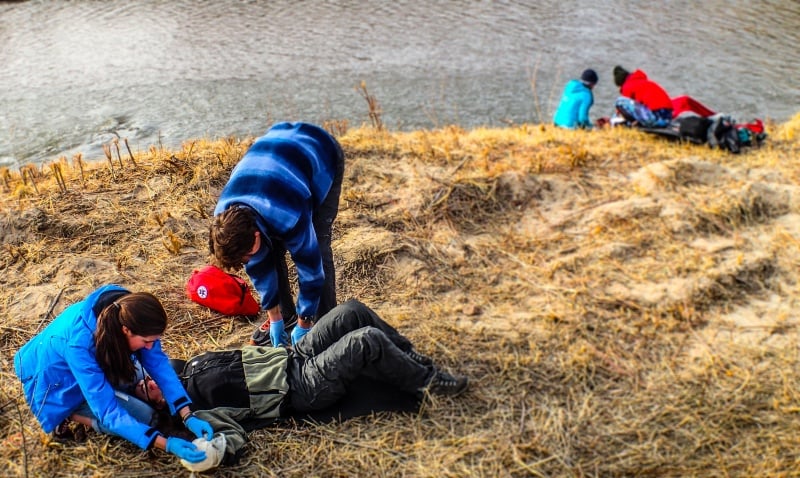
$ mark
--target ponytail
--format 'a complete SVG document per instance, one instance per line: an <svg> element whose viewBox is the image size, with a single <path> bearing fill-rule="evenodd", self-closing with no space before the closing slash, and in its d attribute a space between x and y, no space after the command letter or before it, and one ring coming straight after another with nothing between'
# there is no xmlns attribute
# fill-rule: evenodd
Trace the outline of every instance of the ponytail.
<svg viewBox="0 0 800 478"><path fill-rule="evenodd" d="M167 325L167 316L163 307L156 297L149 293L141 292L124 295L105 307L99 315L95 337L96 353L97 360L106 377L113 386L118 387L133 381L135 377L135 368L131 356L132 352L129 347L128 339L122 329L125 325L134 335L145 336L162 335Z"/></svg>

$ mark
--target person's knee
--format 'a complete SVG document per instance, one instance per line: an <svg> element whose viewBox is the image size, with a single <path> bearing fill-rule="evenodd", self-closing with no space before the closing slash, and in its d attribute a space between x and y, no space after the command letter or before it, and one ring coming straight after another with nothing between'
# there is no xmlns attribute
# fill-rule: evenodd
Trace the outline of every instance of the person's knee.
<svg viewBox="0 0 800 478"><path fill-rule="evenodd" d="M336 310L344 314L356 313L360 313L365 311L366 307L364 304L356 299L349 299L336 307Z"/></svg>
<svg viewBox="0 0 800 478"><path fill-rule="evenodd" d="M388 343L388 338L382 330L372 326L365 326L351 332L353 338L362 342L374 345Z"/></svg>

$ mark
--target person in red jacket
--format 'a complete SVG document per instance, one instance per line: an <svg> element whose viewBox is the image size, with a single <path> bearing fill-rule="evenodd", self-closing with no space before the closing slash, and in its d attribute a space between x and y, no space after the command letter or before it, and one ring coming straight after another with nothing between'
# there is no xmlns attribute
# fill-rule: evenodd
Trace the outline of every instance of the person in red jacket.
<svg viewBox="0 0 800 478"><path fill-rule="evenodd" d="M673 106L670 98L666 91L655 82L649 79L643 71L638 69L631 73L619 65L614 67L613 74L615 83L620 89L621 96L616 100L615 105L618 112L631 124L647 128L660 128L667 127L672 119Z"/></svg>

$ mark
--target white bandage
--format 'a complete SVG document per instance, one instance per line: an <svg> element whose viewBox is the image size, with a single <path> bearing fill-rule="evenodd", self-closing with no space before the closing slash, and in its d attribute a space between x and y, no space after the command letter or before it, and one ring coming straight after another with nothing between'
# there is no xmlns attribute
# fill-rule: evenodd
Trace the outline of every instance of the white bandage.
<svg viewBox="0 0 800 478"><path fill-rule="evenodd" d="M205 451L207 457L203 461L196 463L191 463L183 459L180 460L182 465L186 468L191 471L203 472L216 467L220 464L225 454L226 446L226 442L225 435L221 434L217 434L210 441L203 438L196 438L192 443L196 446L198 450Z"/></svg>

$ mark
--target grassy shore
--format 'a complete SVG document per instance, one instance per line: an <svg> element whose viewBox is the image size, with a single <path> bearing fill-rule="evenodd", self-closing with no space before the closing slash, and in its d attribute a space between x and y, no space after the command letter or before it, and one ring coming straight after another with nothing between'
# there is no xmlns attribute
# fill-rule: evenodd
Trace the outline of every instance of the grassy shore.
<svg viewBox="0 0 800 478"><path fill-rule="evenodd" d="M489 477L570 476L792 476L799 475L800 425L798 306L800 302L800 114L785 124L769 126L766 145L740 155L674 143L623 128L578 133L535 124L466 131L455 127L404 133L362 128L336 132L346 152L347 165L334 243L339 299L357 298L369 304L445 368L471 376L471 390L462 397L429 401L419 415L382 414L331 424L255 430L239 465L219 469L211 476L338 476ZM157 294L172 319L163 341L169 355L183 359L202 350L235 347L245 342L259 319L221 317L187 300L183 287L192 269L207 262L207 226L220 189L252 138L186 142L180 150L127 151L123 145L93 162L65 158L44 167L2 173L0 222L0 443L0 476L189 476L175 458L162 452L143 452L123 440L91 433L86 441L61 443L44 434L26 405L13 370L13 353L59 312L101 284L112 282Z"/></svg>

